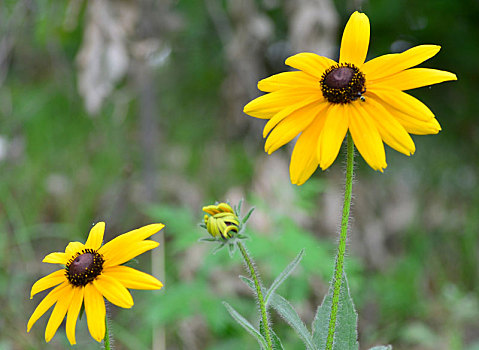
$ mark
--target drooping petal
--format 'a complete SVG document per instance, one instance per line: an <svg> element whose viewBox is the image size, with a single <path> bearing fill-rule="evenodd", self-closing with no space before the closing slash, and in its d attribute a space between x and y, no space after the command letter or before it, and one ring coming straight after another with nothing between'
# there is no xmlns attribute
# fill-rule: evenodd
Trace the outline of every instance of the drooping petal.
<svg viewBox="0 0 479 350"><path fill-rule="evenodd" d="M413 141L408 133L404 128L390 113L380 102L375 95L368 93L364 103L368 114L374 121L383 141L392 148L400 152L409 156L415 152L415 146Z"/></svg>
<svg viewBox="0 0 479 350"><path fill-rule="evenodd" d="M408 133L416 134L420 135L433 134L437 134L441 129L440 125L434 117L430 117L427 121L423 116L417 113L406 114L401 110L390 104L390 100L384 100L377 95L378 94L371 93L371 95L403 126Z"/></svg>
<svg viewBox="0 0 479 350"><path fill-rule="evenodd" d="M47 343L52 339L63 320L70 305L70 303L74 293L73 287L70 285L62 294L61 298L59 298L52 312L46 327L45 334L45 339Z"/></svg>
<svg viewBox="0 0 479 350"><path fill-rule="evenodd" d="M126 266L115 266L104 269L103 275L107 275L112 277L119 281L124 287L132 289L152 290L161 289L163 285L159 280L152 276L148 274Z"/></svg>
<svg viewBox="0 0 479 350"><path fill-rule="evenodd" d="M456 75L450 72L426 68L410 68L412 69L405 70L393 75L380 79L368 81L367 84L368 88L373 88L382 86L402 90L408 90L452 80L457 80Z"/></svg>
<svg viewBox="0 0 479 350"><path fill-rule="evenodd" d="M263 130L263 137L265 138L277 124L294 112L315 102L321 103L325 103L324 97L318 91L318 95L312 95L298 103L289 106L283 109L277 113L268 121Z"/></svg>
<svg viewBox="0 0 479 350"><path fill-rule="evenodd" d="M412 116L416 119L427 121L435 117L434 116L433 112L423 103L414 97L408 94L396 89L386 88L374 88L369 91L374 94L382 100L386 102L393 107L398 110L404 113Z"/></svg>
<svg viewBox="0 0 479 350"><path fill-rule="evenodd" d="M47 311L51 308L51 306L57 302L59 298L61 298L65 295L65 291L67 291L67 288L71 288L67 280L65 282L53 289L39 304L31 316L27 324L27 332L29 332L31 328L40 317Z"/></svg>
<svg viewBox="0 0 479 350"><path fill-rule="evenodd" d="M320 56L316 54L308 52L304 52L291 56L286 59L285 63L291 67L297 69L306 73L315 78L319 82L325 70L330 67L336 64L336 62L326 57Z"/></svg>
<svg viewBox="0 0 479 350"><path fill-rule="evenodd" d="M297 110L281 121L272 131L269 135L265 143L265 151L270 154L293 139L307 127L321 111L325 109L328 105L324 100L322 101L313 103Z"/></svg>
<svg viewBox="0 0 479 350"><path fill-rule="evenodd" d="M70 257L70 255L65 254L67 253L58 252L54 252L49 254L42 260L42 262L47 263L60 264L65 265L68 261Z"/></svg>
<svg viewBox="0 0 479 350"><path fill-rule="evenodd" d="M368 50L370 37L370 25L368 17L364 13L360 13L356 11L351 16L345 27L342 38L340 52L340 58L339 63L352 63L358 67L362 66L366 58Z"/></svg>
<svg viewBox="0 0 479 350"><path fill-rule="evenodd" d="M310 88L314 88L319 86L318 79L314 78L311 76L301 71L289 71L277 74L261 80L258 83L258 89L264 92L271 92L283 89L297 88L301 88L305 87Z"/></svg>
<svg viewBox="0 0 479 350"><path fill-rule="evenodd" d="M85 311L87 316L87 320L88 328L92 337L99 342L104 339L105 333L105 318L106 314L105 303L102 294L97 290L93 284L89 283L84 287L84 301Z"/></svg>
<svg viewBox="0 0 479 350"><path fill-rule="evenodd" d="M401 71L415 66L423 62L437 54L441 47L437 45L419 45L398 54L390 54L381 56L373 59L367 62L363 65L362 70L368 79L374 80L383 78L397 73Z"/></svg>
<svg viewBox="0 0 479 350"><path fill-rule="evenodd" d="M374 120L369 115L367 105L362 102L351 103L351 108L350 125L349 129L355 145L364 160L375 170L383 171L383 169L387 167L385 151L382 139L377 129Z"/></svg>
<svg viewBox="0 0 479 350"><path fill-rule="evenodd" d="M84 246L88 249L98 250L100 247L102 243L105 229L105 223L103 222L98 222L90 231L88 238Z"/></svg>
<svg viewBox="0 0 479 350"><path fill-rule="evenodd" d="M322 94L318 83L318 88L298 89L284 89L272 92L261 96L249 102L244 108L244 113L256 118L265 119L269 119L281 110L306 99L313 95Z"/></svg>
<svg viewBox="0 0 479 350"><path fill-rule="evenodd" d="M104 253L105 261L103 265L103 268L120 265L128 261L145 252L156 248L159 244L158 242L150 240L143 241L132 243L125 242L125 245L118 246L118 250L114 251L109 249L108 253Z"/></svg>
<svg viewBox="0 0 479 350"><path fill-rule="evenodd" d="M325 123L323 127L318 145L318 150L317 150L320 163L320 167L324 170L328 168L333 163L337 156L349 126L349 106L341 104L333 104L327 109Z"/></svg>
<svg viewBox="0 0 479 350"><path fill-rule="evenodd" d="M93 282L93 284L100 293L108 300L112 303L118 306L125 308L130 308L134 305L133 299L129 291L116 279L109 275L101 274Z"/></svg>
<svg viewBox="0 0 479 350"><path fill-rule="evenodd" d="M317 153L319 138L326 119L326 114L324 111L318 114L315 119L300 135L294 147L290 164L290 176L292 184L301 185L307 180L308 180L317 168L319 164Z"/></svg>
<svg viewBox="0 0 479 350"><path fill-rule="evenodd" d="M82 303L83 305L84 288L80 287L77 287L72 290L74 291L70 305L68 311L66 323L66 334L69 341L72 346L76 344L75 332L75 328L78 316L81 309Z"/></svg>
<svg viewBox="0 0 479 350"><path fill-rule="evenodd" d="M42 278L35 282L33 286L32 286L30 299L32 299L34 295L44 290L48 289L61 283L67 281L65 274L65 270L62 269L54 272Z"/></svg>

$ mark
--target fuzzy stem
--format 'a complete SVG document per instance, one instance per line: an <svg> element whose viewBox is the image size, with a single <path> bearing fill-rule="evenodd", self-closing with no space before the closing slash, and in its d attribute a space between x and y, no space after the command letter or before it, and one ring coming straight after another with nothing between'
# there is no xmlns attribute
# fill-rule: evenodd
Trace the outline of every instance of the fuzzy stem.
<svg viewBox="0 0 479 350"><path fill-rule="evenodd" d="M260 280L253 261L249 255L246 249L240 241L235 242L241 252L245 262L248 268L255 285L256 289L256 295L259 303L262 320L264 327L264 332L268 347L268 349L273 350L272 345L271 334L268 316L262 292L262 288Z"/></svg>
<svg viewBox="0 0 479 350"><path fill-rule="evenodd" d="M109 350L111 349L110 344L110 334L109 330L108 317L105 317L105 330L104 345L103 343L104 347L105 350Z"/></svg>
<svg viewBox="0 0 479 350"><path fill-rule="evenodd" d="M350 133L348 133L347 140L347 156L346 179L344 199L341 226L341 230L337 254L333 282L333 293L331 310L326 347L327 350L332 350L336 326L337 316L339 305L339 297L342 284L344 269L344 259L346 248L346 244L348 227L352 192L353 173L354 153L354 144Z"/></svg>

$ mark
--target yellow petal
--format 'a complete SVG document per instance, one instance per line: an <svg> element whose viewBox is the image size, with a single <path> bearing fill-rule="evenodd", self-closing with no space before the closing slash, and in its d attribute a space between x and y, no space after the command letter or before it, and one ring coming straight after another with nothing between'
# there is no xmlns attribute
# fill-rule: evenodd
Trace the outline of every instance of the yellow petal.
<svg viewBox="0 0 479 350"><path fill-rule="evenodd" d="M419 135L437 134L441 129L440 125L436 119L434 118L428 121L418 120L393 108L386 108L391 114L405 129L409 133Z"/></svg>
<svg viewBox="0 0 479 350"><path fill-rule="evenodd" d="M31 316L27 324L27 332L29 332L31 328L35 323L52 305L56 303L58 299L64 296L66 291L70 288L68 281L66 281L55 288L49 293L47 295L39 304L36 308L34 312Z"/></svg>
<svg viewBox="0 0 479 350"><path fill-rule="evenodd" d="M285 63L291 67L297 69L306 73L315 78L319 82L325 70L330 67L336 64L334 60L312 53L306 52L302 52L304 53L299 53L286 59Z"/></svg>
<svg viewBox="0 0 479 350"><path fill-rule="evenodd" d="M325 170L333 163L337 156L349 126L349 106L341 104L333 104L328 109L326 113L326 119L321 133L320 140L318 143L318 153L321 169Z"/></svg>
<svg viewBox="0 0 479 350"><path fill-rule="evenodd" d="M66 334L69 341L71 345L76 345L75 330L76 322L83 303L84 289L83 287L77 287L73 289L74 293L73 294L68 311L66 323Z"/></svg>
<svg viewBox="0 0 479 350"><path fill-rule="evenodd" d="M387 87L402 90L408 90L439 83L446 81L457 80L456 75L450 72L426 68L410 68L412 69L405 70L393 75L380 79L367 81L367 85L368 89L379 87Z"/></svg>
<svg viewBox="0 0 479 350"><path fill-rule="evenodd" d="M318 88L284 89L272 92L261 96L249 102L244 108L244 113L256 118L265 119L269 119L283 109L300 102L308 98L312 95L322 96L322 94L318 82Z"/></svg>
<svg viewBox="0 0 479 350"><path fill-rule="evenodd" d="M385 107L388 112L401 124L408 133L416 134L420 135L433 134L437 134L441 129L440 125L434 117L430 117L427 121L421 114L415 113L406 114L401 110L390 104L391 100L383 100L376 94L371 93L371 96L375 96L378 102Z"/></svg>
<svg viewBox="0 0 479 350"><path fill-rule="evenodd" d="M285 118L295 111L299 109L307 106L315 102L322 103L326 102L323 96L318 94L319 95L313 95L306 98L298 103L289 106L283 109L274 115L267 123L264 128L263 133L263 137L266 137L275 126Z"/></svg>
<svg viewBox="0 0 479 350"><path fill-rule="evenodd" d="M367 110L367 105L362 102L356 102L351 104L351 110L350 125L349 129L355 145L364 160L375 170L383 171L383 169L387 167L384 146L380 135L377 129L374 121L370 116Z"/></svg>
<svg viewBox="0 0 479 350"><path fill-rule="evenodd" d="M265 143L265 151L270 154L282 146L290 141L306 128L314 119L318 114L328 106L328 104L324 99L323 101L313 103L295 111L277 125L269 135Z"/></svg>
<svg viewBox="0 0 479 350"><path fill-rule="evenodd" d="M129 243L128 241L124 241L124 245L118 246L118 250L114 251L110 250L107 254L104 252L105 261L103 265L103 268L109 267L122 264L128 261L145 252L153 249L160 245L158 242L150 240L145 240L145 241Z"/></svg>
<svg viewBox="0 0 479 350"><path fill-rule="evenodd" d="M319 138L326 119L326 113L320 113L315 119L300 135L294 147L290 164L290 176L292 184L301 185L308 180L317 168L319 164L317 153Z"/></svg>
<svg viewBox="0 0 479 350"><path fill-rule="evenodd" d="M42 261L42 262L47 263L60 264L64 265L67 263L71 256L65 253L59 252L55 252L47 255Z"/></svg>
<svg viewBox="0 0 479 350"><path fill-rule="evenodd" d="M112 303L118 306L125 308L131 308L134 303L131 295L129 291L118 281L114 278L108 275L100 274L93 282L93 284L100 293L108 300Z"/></svg>
<svg viewBox="0 0 479 350"><path fill-rule="evenodd" d="M105 317L106 313L104 300L102 294L89 282L84 288L84 301L85 311L87 316L87 320L88 328L92 337L97 341L101 342L105 335Z"/></svg>
<svg viewBox="0 0 479 350"><path fill-rule="evenodd" d="M123 251L128 250L128 246L132 244L143 240L155 234L164 228L164 224L152 224L145 226L120 235L116 237L112 240L101 247L98 252L108 258L108 256L114 256L118 254L123 254Z"/></svg>
<svg viewBox="0 0 479 350"><path fill-rule="evenodd" d="M370 37L370 25L368 17L364 13L360 13L356 11L351 16L345 27L342 38L340 52L340 63L351 63L359 67L363 65L367 55Z"/></svg>
<svg viewBox="0 0 479 350"><path fill-rule="evenodd" d="M314 78L307 74L301 71L291 71L279 73L261 80L258 83L258 89L265 92L271 92L276 91L282 89L307 87L312 88L318 87L319 83L318 79Z"/></svg>
<svg viewBox="0 0 479 350"><path fill-rule="evenodd" d="M47 343L52 339L63 320L70 305L71 300L74 293L73 289L70 285L62 294L62 295L58 300L52 312L46 327L45 334L45 339Z"/></svg>
<svg viewBox="0 0 479 350"><path fill-rule="evenodd" d="M415 66L423 62L437 54L440 50L440 46L434 45L420 45L398 54L394 54L384 55L373 59L365 63L361 69L365 74L368 79L374 80L386 77L397 73L401 71Z"/></svg>
<svg viewBox="0 0 479 350"><path fill-rule="evenodd" d="M67 260L69 260L72 256L78 252L81 252L85 247L85 245L83 243L79 242L70 242L67 246L65 250L65 255L66 253L68 257L69 256Z"/></svg>
<svg viewBox="0 0 479 350"><path fill-rule="evenodd" d="M424 104L420 101L414 97L408 94L396 89L384 88L376 88L368 90L369 91L394 108L419 120L428 121L434 117L434 115L430 109Z"/></svg>
<svg viewBox="0 0 479 350"><path fill-rule="evenodd" d="M161 289L163 285L159 280L152 276L148 274L126 266L112 266L114 267L105 268L102 273L103 275L107 275L112 277L119 281L124 287L132 289L152 290Z"/></svg>
<svg viewBox="0 0 479 350"><path fill-rule="evenodd" d="M84 246L88 249L98 250L103 242L103 238L105 229L105 223L103 222L98 222L90 231L87 241Z"/></svg>
<svg viewBox="0 0 479 350"><path fill-rule="evenodd" d="M30 299L32 299L34 295L44 290L48 289L61 283L67 281L65 274L65 270L62 269L54 272L42 278L35 282L33 286L32 286Z"/></svg>
<svg viewBox="0 0 479 350"><path fill-rule="evenodd" d="M389 112L381 103L381 100L376 97L375 95L367 93L366 96L366 100L364 103L364 108L372 119L374 119L377 128L381 136L382 140L392 148L400 152L409 156L415 152L415 146L413 141L410 136L404 128Z"/></svg>

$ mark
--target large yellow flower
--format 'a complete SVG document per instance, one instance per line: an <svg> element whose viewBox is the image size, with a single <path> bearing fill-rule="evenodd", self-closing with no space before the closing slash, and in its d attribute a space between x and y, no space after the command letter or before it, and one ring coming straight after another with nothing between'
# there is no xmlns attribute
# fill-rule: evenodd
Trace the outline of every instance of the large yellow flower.
<svg viewBox="0 0 479 350"><path fill-rule="evenodd" d="M133 299L127 288L152 290L162 288L162 283L152 276L129 267L120 265L141 254L158 246L158 242L146 239L161 230L164 224L152 224L121 235L102 246L105 227L105 222L100 222L93 227L85 244L78 242L70 242L64 252L56 252L49 254L44 258L42 262L65 265L65 268L52 273L40 279L32 286L31 297L44 290L56 286L40 303L28 321L27 329L28 333L36 321L49 309L56 303L45 330L45 339L48 343L52 339L67 313L66 328L66 335L72 345L76 343L75 334L76 323L82 304L84 304L88 326L91 336L99 342L105 337L105 317L106 313L104 297L114 304L124 308L131 308L133 304Z"/></svg>
<svg viewBox="0 0 479 350"><path fill-rule="evenodd" d="M323 170L327 169L336 159L345 135L349 131L360 154L373 169L382 171L387 166L383 142L400 152L409 155L414 154L415 146L409 134L437 134L441 128L434 115L426 105L402 91L457 79L453 73L428 68L411 68L434 56L441 48L436 45L420 45L398 54L388 54L365 62L369 44L370 26L368 17L364 13L354 12L347 23L342 37L339 62L311 53L300 53L288 58L285 63L298 70L280 73L258 82L258 89L268 93L253 100L244 107L244 112L254 117L269 120L264 129L263 136L267 138L264 150L270 154L300 134L293 151L290 166L291 182L300 186L309 178L319 165Z"/></svg>

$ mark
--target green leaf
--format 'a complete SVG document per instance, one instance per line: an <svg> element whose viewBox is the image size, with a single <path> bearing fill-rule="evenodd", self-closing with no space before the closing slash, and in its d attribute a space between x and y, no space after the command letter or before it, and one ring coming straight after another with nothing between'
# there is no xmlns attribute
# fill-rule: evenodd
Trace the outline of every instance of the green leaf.
<svg viewBox="0 0 479 350"><path fill-rule="evenodd" d="M376 346L372 348L368 349L371 350L392 350L392 346L390 345L385 346L381 345L382 346Z"/></svg>
<svg viewBox="0 0 479 350"><path fill-rule="evenodd" d="M226 308L235 321L236 321L249 333L255 337L259 344L261 348L262 349L266 350L267 348L267 343L265 339L261 333L257 330L241 315L231 306L226 302L223 302L223 304Z"/></svg>
<svg viewBox="0 0 479 350"><path fill-rule="evenodd" d="M242 220L242 224L245 224L249 219L251 215L255 209L253 206L243 218Z"/></svg>
<svg viewBox="0 0 479 350"><path fill-rule="evenodd" d="M292 327L302 340L306 346L306 350L316 350L311 334L293 307L286 299L279 295L274 292L270 298L270 304L291 327ZM255 290L254 282L250 279L243 276L239 276L242 281L246 284L253 290Z"/></svg>
<svg viewBox="0 0 479 350"><path fill-rule="evenodd" d="M278 294L274 293L270 299L270 304L291 327L299 336L304 343L307 350L314 350L318 348L314 344L313 339L311 334L304 323L299 316L296 311L290 303L284 298Z"/></svg>
<svg viewBox="0 0 479 350"><path fill-rule="evenodd" d="M350 295L349 287L345 273L343 277L339 298L339 304L333 346L333 350L359 350L359 345L357 339L357 313L354 308L354 304ZM333 292L332 281L327 295L324 297L323 302L318 309L312 325L313 335L313 341L317 348L324 349L326 346L331 309Z"/></svg>
<svg viewBox="0 0 479 350"><path fill-rule="evenodd" d="M270 326L270 334L272 342L272 346L273 350L284 350L284 348L280 339ZM264 325L262 319L260 321L260 332L264 337L266 340L266 336L264 332Z"/></svg>
<svg viewBox="0 0 479 350"><path fill-rule="evenodd" d="M278 287L281 285L292 272L300 262L304 254L304 249L302 249L298 255L295 258L280 274L273 282L268 290L264 299L265 299L265 304L268 305L268 304L272 294L273 295Z"/></svg>

